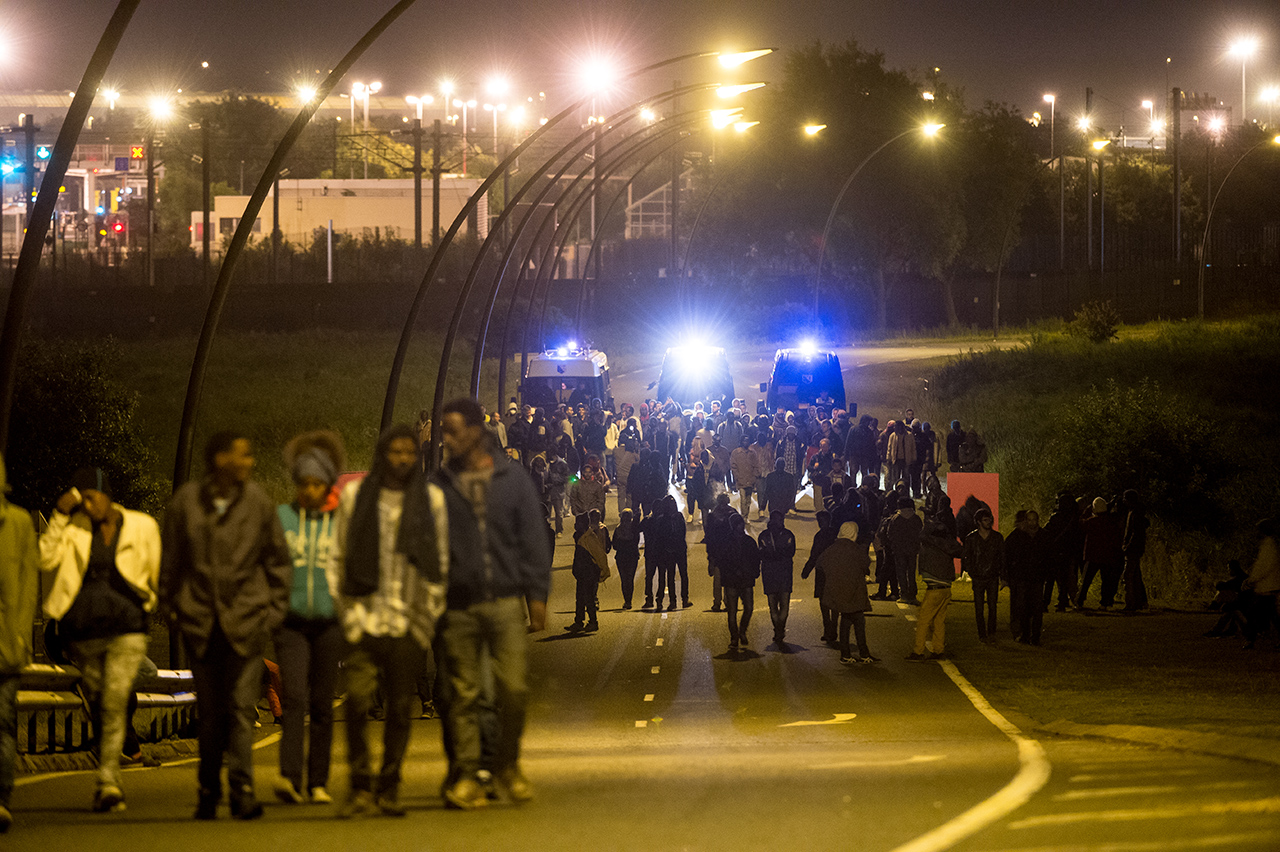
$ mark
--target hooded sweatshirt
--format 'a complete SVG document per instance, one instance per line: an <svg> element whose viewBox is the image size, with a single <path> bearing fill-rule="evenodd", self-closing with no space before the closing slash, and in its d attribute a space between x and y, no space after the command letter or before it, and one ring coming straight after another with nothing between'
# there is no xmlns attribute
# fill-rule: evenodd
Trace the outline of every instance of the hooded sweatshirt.
<svg viewBox="0 0 1280 852"><path fill-rule="evenodd" d="M8 489L4 460L0 455L0 599L3 603L0 607L0 673L9 674L17 673L32 660L32 630L39 593L39 557L34 526L28 511L10 503L4 495Z"/></svg>
<svg viewBox="0 0 1280 852"><path fill-rule="evenodd" d="M289 615L310 619L332 619L336 617L334 602L328 585L327 568L334 542L334 513L330 511L308 511L293 504L281 504L276 508L292 560L293 567L292 582L289 595Z"/></svg>

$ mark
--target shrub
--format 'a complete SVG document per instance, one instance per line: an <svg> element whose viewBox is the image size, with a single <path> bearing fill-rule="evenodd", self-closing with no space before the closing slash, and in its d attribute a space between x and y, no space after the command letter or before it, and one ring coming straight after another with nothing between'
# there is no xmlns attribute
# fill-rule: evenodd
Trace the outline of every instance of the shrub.
<svg viewBox="0 0 1280 852"><path fill-rule="evenodd" d="M1084 303L1076 313L1073 320L1066 327L1066 331L1070 336L1083 338L1095 343L1105 343L1115 338L1120 324L1120 315L1109 301Z"/></svg>
<svg viewBox="0 0 1280 852"><path fill-rule="evenodd" d="M6 461L13 502L25 508L47 513L66 488L74 470L86 466L102 467L113 485L113 498L122 505L154 514L162 508L169 489L153 475L157 461L151 449L140 439L134 421L139 398L109 377L117 354L110 348L51 342L25 345L20 355Z"/></svg>

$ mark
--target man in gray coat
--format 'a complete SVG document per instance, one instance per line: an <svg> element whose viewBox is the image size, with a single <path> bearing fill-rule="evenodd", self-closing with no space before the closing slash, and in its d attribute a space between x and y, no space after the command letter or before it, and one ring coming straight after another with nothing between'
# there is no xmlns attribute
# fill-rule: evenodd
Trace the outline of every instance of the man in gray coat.
<svg viewBox="0 0 1280 852"><path fill-rule="evenodd" d="M238 819L255 819L263 814L253 790L252 740L267 640L283 621L287 611L293 565L274 502L261 487L249 479L254 462L249 439L230 431L212 435L205 449L206 477L178 488L165 515L159 596L172 628L181 632L190 660L197 697L199 752L197 819L214 819L221 796L221 765L226 751L231 812Z"/></svg>

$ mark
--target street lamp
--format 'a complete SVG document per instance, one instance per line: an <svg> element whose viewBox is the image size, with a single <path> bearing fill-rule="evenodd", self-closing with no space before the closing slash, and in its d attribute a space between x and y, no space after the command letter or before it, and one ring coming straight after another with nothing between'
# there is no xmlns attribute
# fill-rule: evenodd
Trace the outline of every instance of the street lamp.
<svg viewBox="0 0 1280 852"><path fill-rule="evenodd" d="M453 107L462 107L462 126L461 139L463 156L462 169L463 178L467 172L467 138L469 118L468 117L468 110L475 107L477 103L475 99L463 100L456 98L452 100Z"/></svg>
<svg viewBox="0 0 1280 852"><path fill-rule="evenodd" d="M146 191L146 273L148 286L153 287L155 283L155 263L153 249L155 229L155 219L154 212L156 195L154 164L155 127L171 118L173 113L172 103L165 97L157 96L150 99L149 108L148 137L146 143L147 186Z"/></svg>
<svg viewBox="0 0 1280 852"><path fill-rule="evenodd" d="M1280 86L1270 86L1262 91L1258 99L1268 105L1268 127L1271 127L1273 120L1273 108L1277 101L1280 100Z"/></svg>
<svg viewBox="0 0 1280 852"><path fill-rule="evenodd" d="M406 103L414 106L416 111L416 118L420 123L423 119L423 109L425 105L430 105L434 103L434 96L427 94L419 96L409 95L405 97Z"/></svg>
<svg viewBox="0 0 1280 852"><path fill-rule="evenodd" d="M803 132L810 137L814 137L828 126L825 124L811 124L803 126Z"/></svg>
<svg viewBox="0 0 1280 852"><path fill-rule="evenodd" d="M919 132L930 138L935 136L947 125L938 123L931 123L918 127L910 128L888 139L861 161L845 181L833 203L828 216L821 241L814 286L814 323L816 328L819 321L819 304L820 284L825 254L831 228L840 204L844 196L862 169L877 155L892 143L913 133Z"/></svg>
<svg viewBox="0 0 1280 852"><path fill-rule="evenodd" d="M1059 242L1060 270L1065 269L1065 173L1063 160L1058 156L1059 187L1060 191L1059 218ZM1042 100L1051 106L1051 140L1050 163L1057 156L1056 147L1056 94L1045 93Z"/></svg>
<svg viewBox="0 0 1280 852"><path fill-rule="evenodd" d="M1239 39L1230 46L1230 54L1239 57L1241 61L1241 82L1242 90L1241 121L1242 125L1247 123L1246 118L1247 103L1246 86L1246 71L1247 61L1256 51L1258 44L1258 39L1250 37Z"/></svg>
<svg viewBox="0 0 1280 852"><path fill-rule="evenodd" d="M492 113L493 135L493 149L496 158L498 149L498 113L506 110L508 105L504 103L496 104L485 103L482 108Z"/></svg>

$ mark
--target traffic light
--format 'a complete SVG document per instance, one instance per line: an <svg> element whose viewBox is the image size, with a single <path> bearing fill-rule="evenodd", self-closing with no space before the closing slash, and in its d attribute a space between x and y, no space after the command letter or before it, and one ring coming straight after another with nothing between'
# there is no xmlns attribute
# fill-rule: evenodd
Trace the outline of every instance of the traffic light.
<svg viewBox="0 0 1280 852"><path fill-rule="evenodd" d="M37 159L42 160L48 160L52 153L51 148L47 145L41 145L36 147L35 151Z"/></svg>

